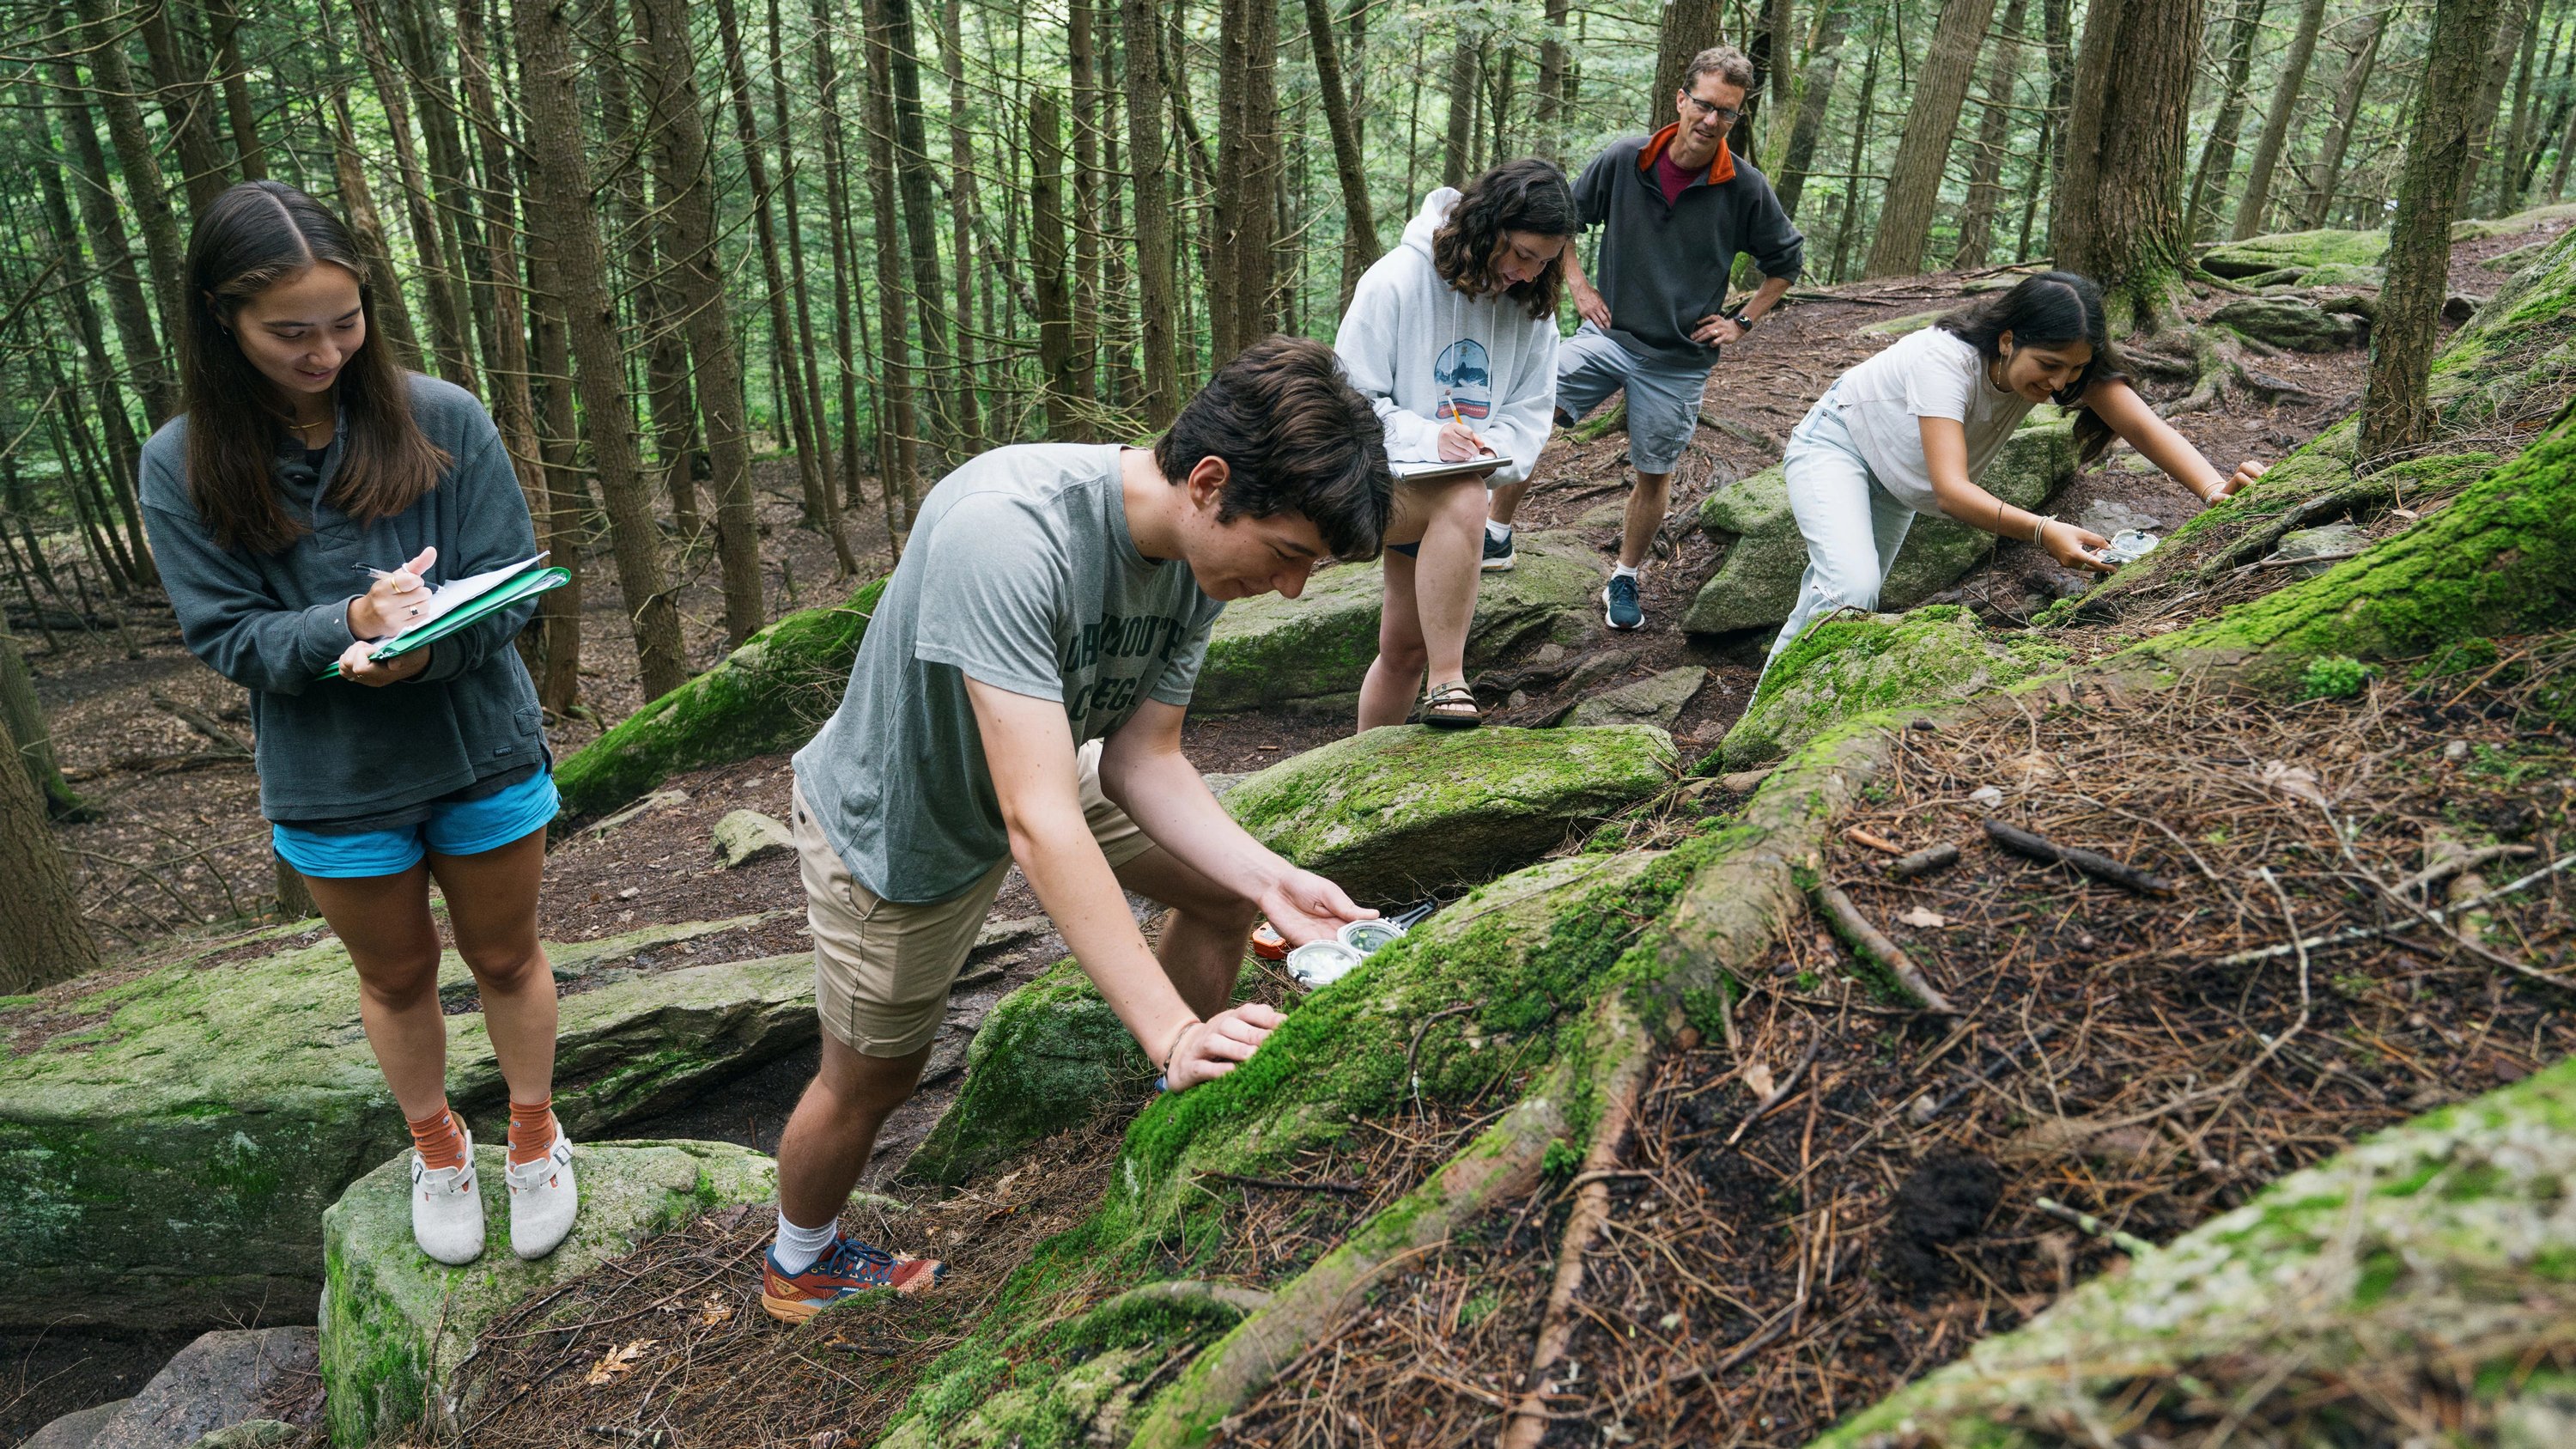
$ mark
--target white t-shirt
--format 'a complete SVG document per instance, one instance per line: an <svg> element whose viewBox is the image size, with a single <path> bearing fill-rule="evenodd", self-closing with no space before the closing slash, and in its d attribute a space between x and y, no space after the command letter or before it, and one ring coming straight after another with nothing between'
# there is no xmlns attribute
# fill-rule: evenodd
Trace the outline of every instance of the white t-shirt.
<svg viewBox="0 0 2576 1449"><path fill-rule="evenodd" d="M2015 392L1996 388L1986 377L1985 361L1968 342L1952 333L1927 325L1842 375L1829 397L1875 477L1891 495L1917 513L1940 516L1922 442L1918 419L1929 416L1959 421L1965 434L1968 479L1976 482L2034 405Z"/></svg>

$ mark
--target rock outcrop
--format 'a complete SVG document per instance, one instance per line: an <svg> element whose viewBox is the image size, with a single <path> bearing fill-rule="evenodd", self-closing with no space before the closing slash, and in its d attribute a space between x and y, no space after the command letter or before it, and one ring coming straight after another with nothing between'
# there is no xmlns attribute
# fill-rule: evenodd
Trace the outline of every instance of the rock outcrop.
<svg viewBox="0 0 2576 1449"><path fill-rule="evenodd" d="M87 1440L87 1449L189 1449L228 1431L235 1442L260 1442L252 1435L312 1427L310 1388L317 1370L317 1335L311 1327L285 1327L259 1330L222 1330L206 1333L181 1350ZM294 1413L302 1423L291 1423L282 1415Z"/></svg>
<svg viewBox="0 0 2576 1449"><path fill-rule="evenodd" d="M163 1325L298 1312L321 1288L320 1218L343 1187L410 1140L359 1025L357 982L342 945L332 939L246 960L183 961L129 979L105 972L40 999L61 1031L0 1061L0 1155L11 1190L0 1198L0 1235L17 1267L0 1278L0 1324L44 1324L76 1311L104 1323ZM815 1039L810 957L802 954L640 975L563 998L555 1107L576 1138L594 1137L672 1106L709 1084L749 1070ZM479 1013L449 1017L449 1094L457 1109L484 1126L507 1099ZM696 937L759 922L757 917L662 927L598 941L548 945L560 978L607 976L648 948L664 953ZM451 953L441 982L470 993L470 977Z"/></svg>
<svg viewBox="0 0 2576 1449"><path fill-rule="evenodd" d="M2376 268L2387 251L2388 238L2385 232L2326 229L2265 235L2219 245L2202 254L2199 266L2217 276L2230 279L2291 280L2319 267L2336 266Z"/></svg>
<svg viewBox="0 0 2576 1449"><path fill-rule="evenodd" d="M1230 603L1215 626L1192 703L1194 713L1219 714L1286 705L1321 712L1355 711L1357 691L1376 652L1384 586L1382 564L1337 564L1316 574L1297 600L1270 595ZM1465 660L1471 673L1532 636L1555 634L1568 643L1593 625L1590 601L1607 573L1597 553L1577 533L1525 531L1515 539L1516 568L1481 575Z"/></svg>
<svg viewBox="0 0 2576 1449"><path fill-rule="evenodd" d="M1223 803L1254 837L1298 864L1333 879L1364 904L1406 901L1436 889L1487 880L1555 849L1585 823L1606 817L1665 788L1676 765L1670 735L1649 725L1591 729L1443 731L1421 726L1385 727L1341 740L1267 769L1229 790Z"/></svg>
<svg viewBox="0 0 2576 1449"><path fill-rule="evenodd" d="M2367 335L2366 324L2352 315L2323 310L2309 302L2286 295L2238 299L2219 308L2207 319L2211 324L2224 326L2262 342L2291 351L2317 353L2343 350L2360 345Z"/></svg>
<svg viewBox="0 0 2576 1449"><path fill-rule="evenodd" d="M419 1422L425 1409L449 1421L461 1407L449 1382L484 1327L526 1297L582 1275L655 1235L717 1208L774 1200L777 1176L771 1159L734 1144L674 1141L582 1143L573 1150L581 1209L571 1236L548 1258L523 1262L509 1251L504 1149L478 1145L475 1162L486 1214L489 1247L478 1261L454 1269L427 1259L413 1240L409 1212L409 1153L398 1154L353 1183L324 1216L321 1233L327 1277L320 1336L320 1364L333 1443L350 1447L378 1442L378 1435Z"/></svg>
<svg viewBox="0 0 2576 1449"><path fill-rule="evenodd" d="M1957 605L1930 606L1902 616L1847 613L1814 621L1768 671L1751 705L1723 740L1720 753L1725 767L1739 770L1778 759L1847 719L1895 707L1966 699L2063 666L2069 657L2065 650L2024 632L1988 633Z"/></svg>
<svg viewBox="0 0 2576 1449"><path fill-rule="evenodd" d="M1154 1066L1076 963L1067 959L997 1001L967 1050L967 1077L958 1094L905 1167L905 1175L928 1182L957 1183L1033 1141L1083 1122L1105 1102L1141 1093L1154 1079Z"/></svg>
<svg viewBox="0 0 2576 1449"><path fill-rule="evenodd" d="M1708 671L1704 667L1688 666L1661 672L1644 680L1586 698L1575 706L1564 723L1578 728L1624 724L1644 724L1668 730L1706 681Z"/></svg>
<svg viewBox="0 0 2576 1449"><path fill-rule="evenodd" d="M1712 495L1701 505L1700 526L1727 551L1683 618L1683 628L1693 632L1721 632L1778 625L1790 616L1808 557L1789 502L1782 469L1776 465ZM1951 585L1996 545L1994 536L1947 518L1916 517L1881 590L1880 608L1895 611L1911 608ZM2073 479L2077 465L2071 422L2051 406L2042 406L2006 444L1982 481L1987 490L2015 506L2035 509Z"/></svg>

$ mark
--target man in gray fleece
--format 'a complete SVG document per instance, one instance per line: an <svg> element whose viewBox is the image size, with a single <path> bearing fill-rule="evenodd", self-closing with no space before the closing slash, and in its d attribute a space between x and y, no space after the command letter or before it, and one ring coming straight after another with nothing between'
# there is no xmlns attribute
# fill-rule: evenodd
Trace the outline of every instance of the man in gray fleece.
<svg viewBox="0 0 2576 1449"><path fill-rule="evenodd" d="M1750 62L1731 46L1700 51L1686 70L1677 100L1680 120L1651 135L1616 142L1587 166L1573 186L1581 224L1606 227L1597 253L1597 287L1569 249L1566 275L1584 324L1558 351L1556 417L1568 425L1624 389L1635 486L1627 503L1619 562L1605 593L1605 619L1614 630L1642 627L1638 571L1669 504L1670 476L1691 439L1707 377L1722 345L1742 338L1801 273L1803 241L1764 177L1725 145L1754 79ZM1495 489L1488 523L1487 567L1509 554L1509 526L1529 482ZM1722 311L1737 253L1748 253L1765 279L1755 295L1733 312Z"/></svg>

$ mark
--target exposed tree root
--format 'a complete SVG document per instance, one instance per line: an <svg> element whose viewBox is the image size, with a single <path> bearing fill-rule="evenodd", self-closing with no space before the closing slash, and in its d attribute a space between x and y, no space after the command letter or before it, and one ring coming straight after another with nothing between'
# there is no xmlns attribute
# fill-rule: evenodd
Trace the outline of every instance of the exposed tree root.
<svg viewBox="0 0 2576 1449"><path fill-rule="evenodd" d="M2198 577L2202 582L2213 582L2235 569L2270 555L2288 533L2341 519L2370 513L2391 505L2395 497L2393 485L2374 476L2342 486L2290 508L2209 557L2199 566Z"/></svg>
<svg viewBox="0 0 2576 1449"><path fill-rule="evenodd" d="M1836 931L1859 958L1883 969L1928 1011L1949 1015L1959 1015L1958 1008L1934 987L1907 955L1860 911L1842 890L1826 884L1817 890L1818 903Z"/></svg>
<svg viewBox="0 0 2576 1449"><path fill-rule="evenodd" d="M1536 1339L1532 1360L1523 1380L1524 1391L1501 1436L1501 1449L1537 1449L1549 1424L1545 1403L1548 1374L1569 1350L1581 1325L1571 1305L1584 1280L1584 1258L1610 1213L1610 1175L1617 1168L1652 1057L1652 1040L1614 998L1606 1022L1619 1054L1604 1073L1601 1111L1585 1157L1578 1199L1564 1233L1556 1275Z"/></svg>

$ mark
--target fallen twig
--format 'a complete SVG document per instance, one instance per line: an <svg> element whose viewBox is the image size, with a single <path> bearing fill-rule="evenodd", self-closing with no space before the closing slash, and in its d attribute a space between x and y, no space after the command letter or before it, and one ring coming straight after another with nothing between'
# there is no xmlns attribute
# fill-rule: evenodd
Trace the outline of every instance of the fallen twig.
<svg viewBox="0 0 2576 1449"><path fill-rule="evenodd" d="M2063 864L2136 893L2169 897L2175 893L2175 884L2095 852L2056 844L2039 835L1990 817L1982 823L1986 834L1998 844L2014 853L2048 864Z"/></svg>
<svg viewBox="0 0 2576 1449"><path fill-rule="evenodd" d="M1823 1034L1820 1030L1811 1039L1806 1054L1784 1079L1744 1118L1721 1146L1730 1148L1754 1125L1794 1094L1807 1071L1819 1054L1823 1043Z"/></svg>
<svg viewBox="0 0 2576 1449"><path fill-rule="evenodd" d="M1888 866L1889 875L1908 880L1954 864L1960 859L1960 847L1952 842L1944 842L1902 856Z"/></svg>
<svg viewBox="0 0 2576 1449"><path fill-rule="evenodd" d="M2537 847L2527 844L2508 844L2491 846L2465 852L2441 861L2398 883L2393 890L2401 896L2415 895L2432 885L2499 859L2533 857L2539 853Z"/></svg>
<svg viewBox="0 0 2576 1449"><path fill-rule="evenodd" d="M1887 854L1902 857L1908 855L1904 848L1885 838L1854 825L1842 832L1845 839L1861 846Z"/></svg>
<svg viewBox="0 0 2576 1449"><path fill-rule="evenodd" d="M2089 1235L2103 1238L2134 1257L2153 1251L2155 1245L2106 1223L2090 1214L2070 1208L2047 1197L2039 1197L2034 1205L2039 1210L2068 1223Z"/></svg>
<svg viewBox="0 0 2576 1449"><path fill-rule="evenodd" d="M251 746L198 709L178 702L156 686L149 689L148 698L153 707L177 718L230 754L246 758L254 754Z"/></svg>
<svg viewBox="0 0 2576 1449"><path fill-rule="evenodd" d="M1929 1011L1949 1015L1960 1015L1959 1009L1937 990L1899 947L1864 916L1846 894L1832 885L1820 886L1816 895L1828 918L1853 951L1887 971Z"/></svg>
<svg viewBox="0 0 2576 1449"><path fill-rule="evenodd" d="M2238 966L2378 937L2392 937L2412 921L2393 926L2356 927L2288 943L2242 951L2217 959L2211 965L2221 967ZM2571 854L2504 886L2443 908L2417 911L2417 916L2438 926L2446 924L2451 916L2520 891L2539 881L2576 865L2576 854ZM2486 953L2524 975L2563 988L2576 989L2576 977L2557 976Z"/></svg>

